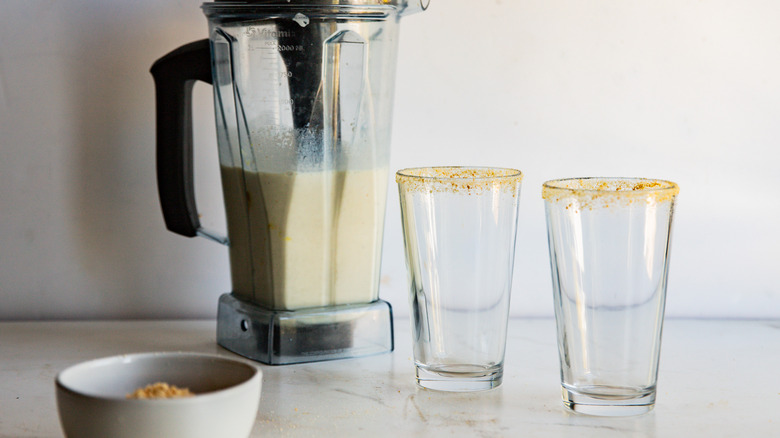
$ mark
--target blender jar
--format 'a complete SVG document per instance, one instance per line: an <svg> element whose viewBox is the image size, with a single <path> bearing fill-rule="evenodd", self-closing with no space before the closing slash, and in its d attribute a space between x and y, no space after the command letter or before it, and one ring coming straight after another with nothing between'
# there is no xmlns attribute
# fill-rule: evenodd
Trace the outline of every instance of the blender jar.
<svg viewBox="0 0 780 438"><path fill-rule="evenodd" d="M218 341L229 349L267 363L287 363L362 355L392 349L392 316L389 304L378 299L381 247L387 190L389 152L399 20L404 15L427 8L428 0L352 0L262 1L203 3L209 26L209 39L185 46L160 59L152 68L158 92L158 183L166 223L171 231L190 236L199 235L229 243L232 292L219 298ZM225 240L200 227L192 193L191 130L188 107L193 80L213 83L220 166L229 237Z"/></svg>

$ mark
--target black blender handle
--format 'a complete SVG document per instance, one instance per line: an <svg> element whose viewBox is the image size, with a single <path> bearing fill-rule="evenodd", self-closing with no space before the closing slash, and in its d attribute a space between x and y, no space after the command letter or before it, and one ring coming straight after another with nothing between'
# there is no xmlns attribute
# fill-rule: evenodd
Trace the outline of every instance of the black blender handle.
<svg viewBox="0 0 780 438"><path fill-rule="evenodd" d="M156 128L157 176L158 190L165 223L168 230L189 237L195 237L201 228L195 201L193 171L192 114L192 90L196 80L212 84L210 44L208 38L184 45L160 58L153 65L150 70L155 82L156 96Z"/></svg>

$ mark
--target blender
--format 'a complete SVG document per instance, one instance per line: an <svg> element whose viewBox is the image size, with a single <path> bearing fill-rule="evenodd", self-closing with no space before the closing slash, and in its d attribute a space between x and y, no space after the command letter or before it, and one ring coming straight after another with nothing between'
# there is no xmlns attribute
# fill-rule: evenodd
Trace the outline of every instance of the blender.
<svg viewBox="0 0 780 438"><path fill-rule="evenodd" d="M171 231L189 237L202 236L229 246L232 291L219 297L217 320L217 342L228 350L267 364L286 364L366 356L393 350L392 307L378 297L381 250L388 178L389 149L399 24L401 17L427 9L429 0L259 0L207 2L201 5L209 23L209 38L182 46L156 61L151 70L156 85L158 190L166 226ZM213 87L219 161L227 222L227 238L200 227L193 189L191 98L194 81L210 83Z"/></svg>

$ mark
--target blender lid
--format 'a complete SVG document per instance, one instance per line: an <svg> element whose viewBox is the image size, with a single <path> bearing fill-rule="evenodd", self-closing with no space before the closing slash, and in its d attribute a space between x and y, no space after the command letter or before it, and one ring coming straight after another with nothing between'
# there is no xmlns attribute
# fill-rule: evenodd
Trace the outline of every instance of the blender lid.
<svg viewBox="0 0 780 438"><path fill-rule="evenodd" d="M429 6L431 0L215 0L211 2L202 3L202 7L208 16L214 13L218 15L245 12L251 10L255 13L260 12L254 8L260 8L266 11L270 10L287 11L295 9L308 9L335 8L340 10L351 9L360 10L358 9L390 8L396 10L402 17L426 10Z"/></svg>
<svg viewBox="0 0 780 438"><path fill-rule="evenodd" d="M404 8L411 5L415 5L423 10L426 10L431 0L237 0L214 0L214 3L248 4L282 6L340 6L344 5L365 6L392 6Z"/></svg>

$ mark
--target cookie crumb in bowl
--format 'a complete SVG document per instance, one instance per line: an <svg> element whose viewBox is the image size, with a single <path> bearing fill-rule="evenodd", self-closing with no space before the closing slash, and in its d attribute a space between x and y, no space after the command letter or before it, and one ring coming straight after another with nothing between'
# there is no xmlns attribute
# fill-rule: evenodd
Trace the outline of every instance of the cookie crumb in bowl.
<svg viewBox="0 0 780 438"><path fill-rule="evenodd" d="M143 399L166 398L170 398L191 397L195 395L187 388L180 388L174 385L170 385L164 382L156 382L137 389L133 392L126 395L126 399Z"/></svg>

